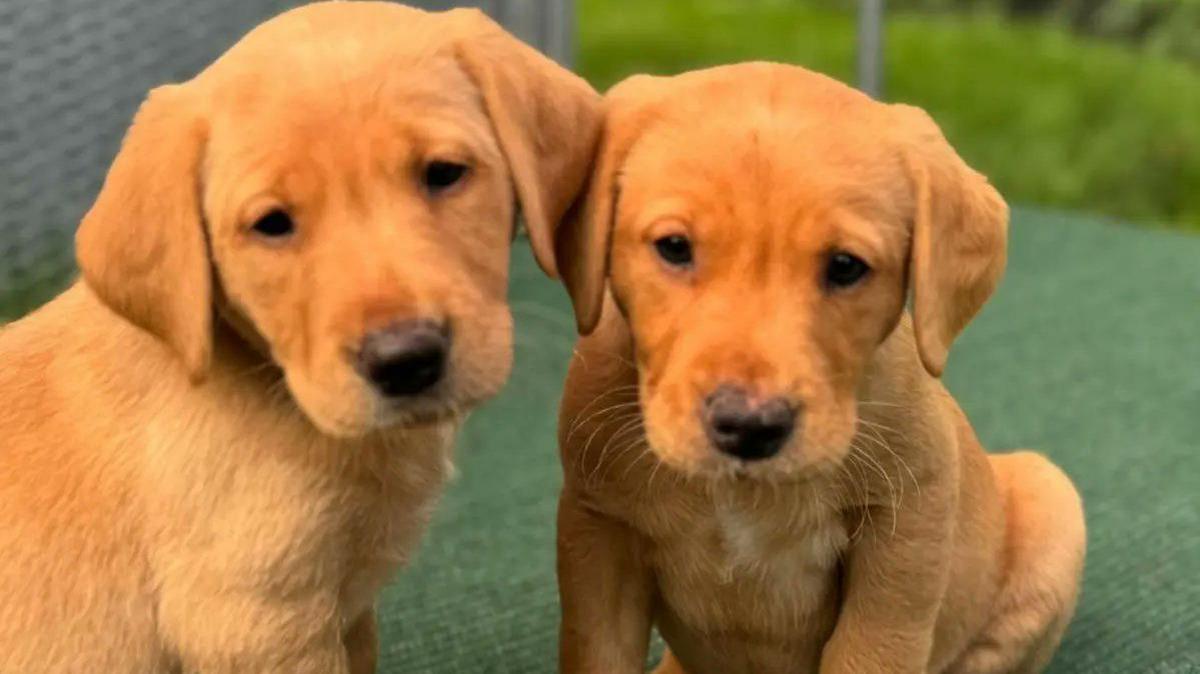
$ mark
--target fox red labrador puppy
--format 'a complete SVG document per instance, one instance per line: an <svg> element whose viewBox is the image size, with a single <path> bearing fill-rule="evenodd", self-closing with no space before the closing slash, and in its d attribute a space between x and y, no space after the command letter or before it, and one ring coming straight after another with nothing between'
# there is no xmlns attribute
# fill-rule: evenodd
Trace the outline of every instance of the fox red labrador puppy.
<svg viewBox="0 0 1200 674"><path fill-rule="evenodd" d="M562 600L562 671L572 674L641 672L651 626L656 626L671 649L659 672L718 674L1010 673L1039 671L1049 660L1074 610L1086 543L1080 498L1068 478L1046 458L1030 452L986 455L962 412L939 380L951 343L996 287L1005 263L1007 209L998 192L959 158L927 115L916 108L878 103L842 84L795 66L746 63L665 78L635 77L606 95L606 126L590 188L578 217L559 236L559 263L573 298L582 337L570 368L559 421L565 477L559 512L559 577Z"/></svg>
<svg viewBox="0 0 1200 674"><path fill-rule="evenodd" d="M538 259L549 273L555 270L550 231L586 179L600 125L599 96L585 83L526 46L475 10L431 14L387 2L339 2L308 5L260 25L191 82L154 89L142 106L76 239L82 280L0 336L0 672L28 674L266 673L355 674L373 671L376 653L373 603L381 586L410 556L445 480L454 433L467 411L499 390L511 367L511 320L506 300L509 251L518 201Z"/></svg>

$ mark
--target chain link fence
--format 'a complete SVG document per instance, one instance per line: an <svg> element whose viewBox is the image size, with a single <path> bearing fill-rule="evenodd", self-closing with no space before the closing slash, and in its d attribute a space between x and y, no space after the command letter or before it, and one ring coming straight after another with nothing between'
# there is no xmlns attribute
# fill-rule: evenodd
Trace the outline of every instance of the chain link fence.
<svg viewBox="0 0 1200 674"><path fill-rule="evenodd" d="M74 277L73 231L95 196L125 130L145 93L156 85L189 79L260 21L305 2L299 0L0 0L0 321L14 318L48 300ZM478 6L526 40L569 66L573 49L573 0L486 0L471 2L431 0L409 3L435 10L460 5Z"/></svg>

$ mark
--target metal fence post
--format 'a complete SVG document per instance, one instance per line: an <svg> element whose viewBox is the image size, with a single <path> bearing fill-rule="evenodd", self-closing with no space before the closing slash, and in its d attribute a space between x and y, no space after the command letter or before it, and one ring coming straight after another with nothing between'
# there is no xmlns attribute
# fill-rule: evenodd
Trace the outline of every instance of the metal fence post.
<svg viewBox="0 0 1200 674"><path fill-rule="evenodd" d="M493 7L496 19L519 37L537 47L563 65L569 67L573 66L574 22L574 0L495 0Z"/></svg>
<svg viewBox="0 0 1200 674"><path fill-rule="evenodd" d="M883 28L884 0L859 0L857 68L859 88L876 99L883 97Z"/></svg>

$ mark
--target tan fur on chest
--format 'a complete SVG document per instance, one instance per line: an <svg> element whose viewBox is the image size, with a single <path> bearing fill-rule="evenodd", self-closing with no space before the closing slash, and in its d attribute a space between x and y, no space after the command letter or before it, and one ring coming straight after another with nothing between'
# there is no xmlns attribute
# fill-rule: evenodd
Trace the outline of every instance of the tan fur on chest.
<svg viewBox="0 0 1200 674"><path fill-rule="evenodd" d="M336 612L348 621L369 607L377 590L408 560L450 471L450 452L456 423L448 422L353 442L335 442L313 433L298 414L285 410L258 409L248 414L254 421L201 416L209 442L188 452L171 451L172 429L149 427L143 489L151 519L150 534L159 541L151 563L161 575L171 576L175 567L187 568L197 584L220 578L283 598L294 593L336 592ZM272 440L246 435L245 428L270 428Z"/></svg>
<svg viewBox="0 0 1200 674"><path fill-rule="evenodd" d="M833 509L821 503L812 487L784 487L774 491L763 488L742 491L724 484L701 498L690 516L670 534L653 536L652 564L655 569L665 609L678 624L688 630L709 634L730 633L755 641L791 641L787 632L821 620L820 614L836 608L831 601L838 574L838 560L848 542L846 529Z"/></svg>

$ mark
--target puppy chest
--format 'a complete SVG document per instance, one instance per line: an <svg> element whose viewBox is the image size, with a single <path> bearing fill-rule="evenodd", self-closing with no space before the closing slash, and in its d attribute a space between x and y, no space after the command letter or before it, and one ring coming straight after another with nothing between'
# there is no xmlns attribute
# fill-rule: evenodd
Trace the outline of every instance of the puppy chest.
<svg viewBox="0 0 1200 674"><path fill-rule="evenodd" d="M796 628L833 609L839 558L849 539L841 520L832 517L809 522L765 516L750 509L716 507L698 535L686 536L660 548L657 561L660 589L669 609L679 623L704 632L755 635L759 637Z"/></svg>
<svg viewBox="0 0 1200 674"><path fill-rule="evenodd" d="M375 492L362 499L347 521L345 545L341 550L346 571L342 592L347 611L356 612L371 605L377 592L401 568L407 565L433 513L442 489L445 475L435 469L419 484L410 483L380 492Z"/></svg>
<svg viewBox="0 0 1200 674"><path fill-rule="evenodd" d="M348 615L361 612L388 578L408 560L431 514L446 477L446 455L437 447L423 447L395 453L368 470L351 471L313 462L248 462L218 478L206 474L194 490L175 483L164 490L162 513L164 538L155 563L170 582L220 586L232 585L263 598L334 592L344 603L342 610ZM192 569L176 578L176 571Z"/></svg>

